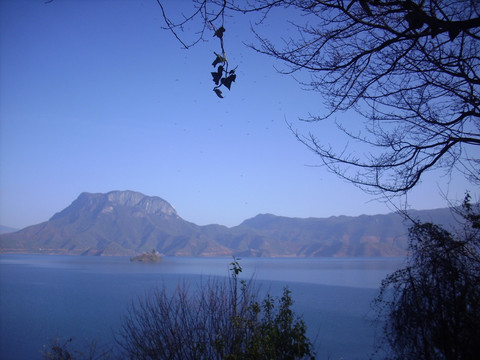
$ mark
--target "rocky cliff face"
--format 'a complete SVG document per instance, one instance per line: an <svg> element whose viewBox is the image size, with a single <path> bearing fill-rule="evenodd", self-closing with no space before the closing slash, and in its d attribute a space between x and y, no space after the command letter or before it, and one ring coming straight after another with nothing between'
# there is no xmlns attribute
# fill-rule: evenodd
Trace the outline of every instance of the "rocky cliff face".
<svg viewBox="0 0 480 360"><path fill-rule="evenodd" d="M56 222L60 221L64 219L68 222L74 221L84 215L89 215L97 216L100 214L109 214L122 209L126 209L132 216L146 216L151 215L175 218L179 218L174 208L166 201L158 197L152 197L146 196L138 192L130 191L113 191L105 194L99 193L83 193L68 207L62 211L54 215L50 220Z"/></svg>
<svg viewBox="0 0 480 360"><path fill-rule="evenodd" d="M138 192L130 191L113 191L106 194L108 208L111 208L115 206L121 206L130 207L136 210L149 214L169 216L179 218L174 208L166 201L158 197L152 197L146 196Z"/></svg>
<svg viewBox="0 0 480 360"><path fill-rule="evenodd" d="M408 225L399 214L351 217L342 216L321 219L317 218L301 219L283 217L267 214L248 219L238 226L231 228L218 225L198 226L182 219L168 202L158 197L150 197L134 191L114 191L104 194L82 193L71 205L53 216L49 221L12 233L0 235L0 252L99 255L134 255L156 248L161 255L180 256L271 256L306 257L319 256L342 257L383 256L404 256L407 242ZM432 211L415 212L415 217L441 224L445 224L452 217L448 208Z"/></svg>

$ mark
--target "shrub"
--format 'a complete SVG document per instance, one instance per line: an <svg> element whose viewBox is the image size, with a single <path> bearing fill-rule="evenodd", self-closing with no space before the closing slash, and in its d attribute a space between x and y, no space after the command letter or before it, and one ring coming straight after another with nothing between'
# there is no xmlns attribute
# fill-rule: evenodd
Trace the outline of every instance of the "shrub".
<svg viewBox="0 0 480 360"><path fill-rule="evenodd" d="M480 259L479 212L473 209L468 196L464 203L463 217L466 221L463 233L456 236L432 223L417 223L410 230L410 256L406 267L390 275L382 282L381 291L375 302L384 321L382 344L391 350L391 359L421 359L444 360L476 359L480 358Z"/></svg>
<svg viewBox="0 0 480 360"><path fill-rule="evenodd" d="M120 346L124 358L139 360L176 359L295 359L314 358L311 344L306 335L306 327L303 321L296 316L291 308L293 303L290 291L285 288L281 297L275 300L268 294L260 304L251 281L238 280L238 276L242 269L235 258L231 265L231 277L227 280L216 280L210 279L193 291L185 284L177 287L173 294L168 294L165 288L153 290L146 298L132 305L123 320L121 329L117 335L117 342Z"/></svg>

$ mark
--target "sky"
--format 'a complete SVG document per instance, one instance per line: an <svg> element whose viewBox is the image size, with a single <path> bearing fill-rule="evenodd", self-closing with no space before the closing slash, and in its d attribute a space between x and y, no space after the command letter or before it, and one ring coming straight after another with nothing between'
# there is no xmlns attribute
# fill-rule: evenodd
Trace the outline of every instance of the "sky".
<svg viewBox="0 0 480 360"><path fill-rule="evenodd" d="M219 51L219 40L210 37L188 50L184 49L171 33L165 30L160 8L155 0L56 0L47 3L42 0L0 0L0 225L21 228L43 222L72 203L81 192L103 193L115 190L132 190L163 198L171 204L182 218L200 225L212 223L233 226L260 213L294 217L325 217L342 215L381 214L393 211L401 203L388 204L340 179L320 166L320 160L295 138L287 125L287 121L336 146L344 145L332 123L314 123L307 128L296 119L325 111L320 94L304 90L291 75L280 75L276 70L280 65L270 58L254 52L243 44L254 41L249 20L237 15L226 19L225 48L231 66L237 66L237 79L230 91L224 90L225 99L219 99L212 91L213 51ZM460 176L447 177L432 172L408 197L408 206L417 209L429 209L449 206L447 199L459 200L473 187ZM261 29L263 35L277 38L285 33L284 18L279 18L264 25ZM188 11L190 1L174 1L167 10L173 17ZM338 114L354 127L361 122L351 114ZM186 27L186 36L195 34L197 27Z"/></svg>

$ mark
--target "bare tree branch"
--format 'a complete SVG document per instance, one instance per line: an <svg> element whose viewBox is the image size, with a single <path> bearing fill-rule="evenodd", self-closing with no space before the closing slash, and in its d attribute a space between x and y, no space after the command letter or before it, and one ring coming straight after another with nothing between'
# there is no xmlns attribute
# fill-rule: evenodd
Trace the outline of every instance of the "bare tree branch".
<svg viewBox="0 0 480 360"><path fill-rule="evenodd" d="M480 178L480 170L474 148L480 144L480 2L468 0L288 0L281 1L255 0L246 2L231 0L196 0L199 8L214 7L210 15L228 12L245 15L253 13L262 15L260 23L267 22L270 10L277 8L285 12L285 18L294 18L295 35L280 44L261 34L261 26L255 24L252 30L258 42L249 46L256 51L282 61L285 66L280 72L287 74L298 73L304 80L298 81L302 86L318 92L324 101L327 112L302 120L311 121L322 121L339 112L354 111L366 119L365 132L360 135L349 132L348 125L339 126L339 131L354 141L346 148L335 149L328 142L312 134L302 135L292 128L294 135L318 156L327 168L341 177L372 193L405 194L419 183L425 172L434 169L442 169L447 172L470 169L463 174L472 180ZM370 151L364 154L355 151L356 143L370 146ZM167 25L170 20L164 15Z"/></svg>

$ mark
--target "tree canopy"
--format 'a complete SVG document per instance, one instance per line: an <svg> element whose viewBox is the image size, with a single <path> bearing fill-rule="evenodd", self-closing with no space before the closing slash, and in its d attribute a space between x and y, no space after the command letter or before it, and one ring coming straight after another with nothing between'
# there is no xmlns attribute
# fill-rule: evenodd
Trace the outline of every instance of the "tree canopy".
<svg viewBox="0 0 480 360"><path fill-rule="evenodd" d="M336 147L320 136L298 132L290 125L297 138L319 156L323 164L335 173L368 191L386 194L403 194L417 185L426 171L437 169L460 171L475 184L480 182L478 147L480 141L480 2L471 0L255 0L246 2L231 0L193 0L195 11L175 23L165 12L161 0L157 0L162 10L168 28L187 49L219 27L229 29L225 13L242 15L261 14L260 23L268 22L271 11L283 11L284 19L294 18L296 23L290 23L297 31L281 43L263 36L258 22L251 27L258 41L250 46L255 50L279 60L286 66L280 72L302 74L300 84L319 93L325 104L325 113L308 117L304 121L320 121L333 118L335 114L353 110L365 120L363 130L355 131L348 125L338 124L338 129L350 138L352 144ZM196 34L197 38L188 44L182 40L182 32L188 22L198 20L204 25ZM369 150L364 154L358 151L357 143L366 144Z"/></svg>

